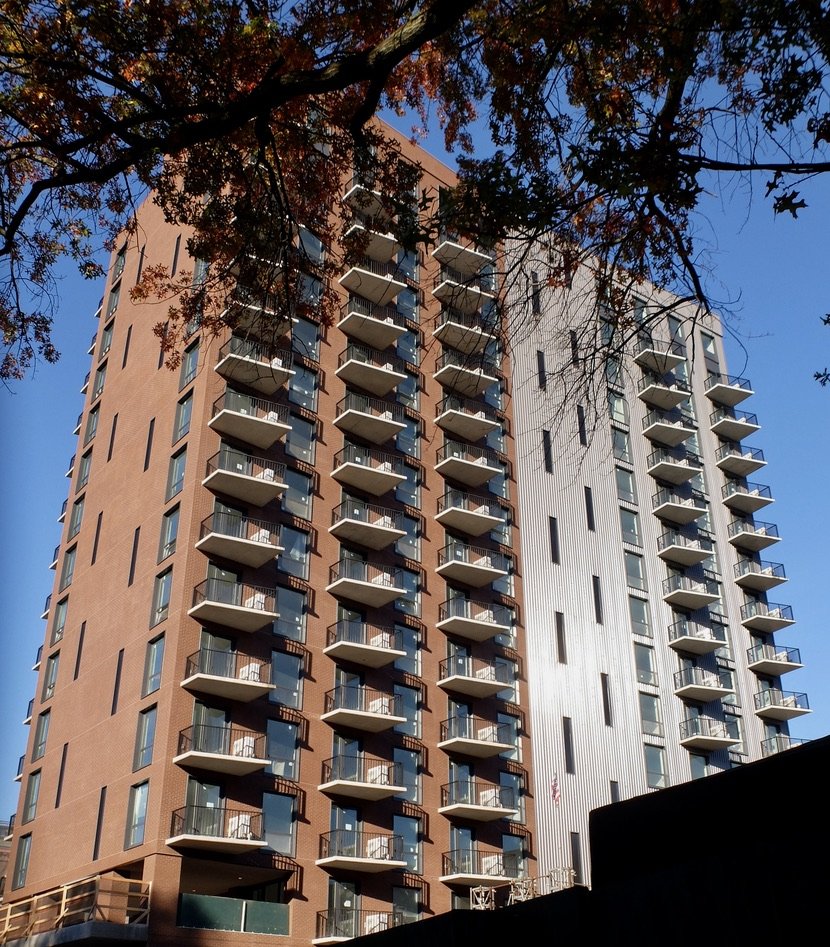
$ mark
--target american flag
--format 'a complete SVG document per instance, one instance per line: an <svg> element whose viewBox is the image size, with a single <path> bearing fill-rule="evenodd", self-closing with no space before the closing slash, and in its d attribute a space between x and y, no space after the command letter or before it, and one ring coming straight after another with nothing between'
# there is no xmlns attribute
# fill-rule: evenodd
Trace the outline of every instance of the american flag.
<svg viewBox="0 0 830 947"><path fill-rule="evenodd" d="M555 775L551 783L551 794L554 804L558 806L560 803L561 795L558 777Z"/></svg>

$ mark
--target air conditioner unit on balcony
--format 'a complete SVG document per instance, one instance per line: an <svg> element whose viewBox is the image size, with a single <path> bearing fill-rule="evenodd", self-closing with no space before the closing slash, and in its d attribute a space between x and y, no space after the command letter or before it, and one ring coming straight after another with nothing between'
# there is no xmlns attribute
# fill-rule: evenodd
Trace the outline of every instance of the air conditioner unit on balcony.
<svg viewBox="0 0 830 947"><path fill-rule="evenodd" d="M263 528L257 531L250 537L250 541L258 543L267 544L270 542L270 530Z"/></svg>
<svg viewBox="0 0 830 947"><path fill-rule="evenodd" d="M236 739L233 744L232 751L232 755L236 757L251 758L255 758L255 739L253 735L245 735Z"/></svg>
<svg viewBox="0 0 830 947"><path fill-rule="evenodd" d="M265 468L257 474L257 479L260 479L268 481L273 481L275 478L275 471L271 468ZM239 464L241 465L237 465L238 470L242 471L243 465Z"/></svg>

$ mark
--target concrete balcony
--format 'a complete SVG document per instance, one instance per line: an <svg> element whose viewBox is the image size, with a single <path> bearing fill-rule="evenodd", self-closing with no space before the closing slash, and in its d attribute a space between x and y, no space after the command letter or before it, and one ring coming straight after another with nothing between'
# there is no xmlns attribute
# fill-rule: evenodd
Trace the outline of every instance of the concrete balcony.
<svg viewBox="0 0 830 947"><path fill-rule="evenodd" d="M771 738L761 742L762 756L765 758L812 741L805 739L798 739L785 734L777 734Z"/></svg>
<svg viewBox="0 0 830 947"><path fill-rule="evenodd" d="M293 356L289 350L282 350L271 352L264 346L252 340L233 336L221 347L215 371L227 381L243 385L270 396L280 389L294 373L292 368Z"/></svg>
<svg viewBox="0 0 830 947"><path fill-rule="evenodd" d="M648 459L648 473L656 479L676 485L686 482L703 470L702 460L698 454L686 448L679 447L671 450L659 448L651 452Z"/></svg>
<svg viewBox="0 0 830 947"><path fill-rule="evenodd" d="M509 665L466 656L457 656L442 660L439 666L439 679L436 684L445 690L476 698L485 698L494 696L501 691L514 686L514 669Z"/></svg>
<svg viewBox="0 0 830 947"><path fill-rule="evenodd" d="M434 281L433 294L445 306L465 314L471 314L495 299L495 281L493 275L481 274L476 275L463 272L448 266L442 266L440 273Z"/></svg>
<svg viewBox="0 0 830 947"><path fill-rule="evenodd" d="M647 338L639 340L635 348L634 357L635 363L646 370L659 375L663 375L680 365L686 359L686 350L683 344L675 342L665 342Z"/></svg>
<svg viewBox="0 0 830 947"><path fill-rule="evenodd" d="M756 552L768 547L780 541L777 526L771 523L755 522L739 519L731 522L728 527L728 539L731 544L740 548Z"/></svg>
<svg viewBox="0 0 830 947"><path fill-rule="evenodd" d="M748 629L764 633L771 633L794 624L792 606L774 603L754 602L748 603L741 607L741 624Z"/></svg>
<svg viewBox="0 0 830 947"><path fill-rule="evenodd" d="M658 540L658 556L665 561L686 567L695 565L704 561L714 553L714 543L710 534L702 530L693 535L686 535L676 530L667 530L661 534Z"/></svg>
<svg viewBox="0 0 830 947"><path fill-rule="evenodd" d="M349 337L379 350L383 350L394 344L406 331L406 322L404 317L395 307L381 306L357 297L352 297L341 309L340 318L337 327Z"/></svg>
<svg viewBox="0 0 830 947"><path fill-rule="evenodd" d="M438 499L438 512L434 518L444 527L478 537L501 526L507 521L508 511L491 497L470 494L460 490L448 488L443 496Z"/></svg>
<svg viewBox="0 0 830 947"><path fill-rule="evenodd" d="M198 585L194 590L192 607L188 611L189 616L203 623L217 624L243 632L253 632L274 621L277 617L273 587L262 587L210 577Z"/></svg>
<svg viewBox="0 0 830 947"><path fill-rule="evenodd" d="M332 511L332 524L328 530L331 534L342 541L359 545L375 550L383 549L407 534L402 527L403 517L400 511L370 504L356 498L348 497Z"/></svg>
<svg viewBox="0 0 830 947"><path fill-rule="evenodd" d="M467 314L451 309L442 309L437 319L437 325L431 335L446 346L468 355L483 353L488 344L497 337L499 328L496 320L484 318L481 313Z"/></svg>
<svg viewBox="0 0 830 947"><path fill-rule="evenodd" d="M479 487L504 471L498 452L486 447L479 447L448 439L437 453L435 470L444 477L472 487Z"/></svg>
<svg viewBox="0 0 830 947"><path fill-rule="evenodd" d="M729 442L720 447L716 454L716 464L723 472L736 477L745 477L755 472L766 465L763 452L759 449L746 447L740 443Z"/></svg>
<svg viewBox="0 0 830 947"><path fill-rule="evenodd" d="M389 228L389 219L387 215L375 217L357 212L352 222L346 230L344 237L359 243L362 248L370 258L383 262L389 261L401 248L395 236Z"/></svg>
<svg viewBox="0 0 830 947"><path fill-rule="evenodd" d="M764 561L743 560L734 565L735 581L740 587L755 592L764 592L782 584L787 581L783 564Z"/></svg>
<svg viewBox="0 0 830 947"><path fill-rule="evenodd" d="M330 568L329 583L326 587L326 591L336 596L371 607L383 607L406 593L397 568L351 559L341 559Z"/></svg>
<svg viewBox="0 0 830 947"><path fill-rule="evenodd" d="M376 496L389 492L406 480L403 458L398 454L352 444L348 444L334 456L334 467L331 477L343 485L356 488Z"/></svg>
<svg viewBox="0 0 830 947"><path fill-rule="evenodd" d="M457 395L449 395L440 400L436 407L436 424L449 434L471 441L479 440L491 432L501 427L501 418L496 409L483 402L473 400Z"/></svg>
<svg viewBox="0 0 830 947"><path fill-rule="evenodd" d="M638 385L638 397L650 406L664 410L672 410L690 397L691 389L688 383L670 375L664 376L647 374Z"/></svg>
<svg viewBox="0 0 830 947"><path fill-rule="evenodd" d="M510 727L501 725L475 717L463 716L450 718L441 722L438 748L448 753L479 758L490 758L514 749Z"/></svg>
<svg viewBox="0 0 830 947"><path fill-rule="evenodd" d="M467 355L452 349L445 349L436 362L436 370L433 376L443 387L448 388L465 397L479 395L492 385L497 384L501 376L501 372L496 362L486 356L478 355Z"/></svg>
<svg viewBox="0 0 830 947"><path fill-rule="evenodd" d="M402 837L388 833L350 829L342 829L329 832L320 836L319 858L314 862L317 866L330 870L339 870L372 874L406 867Z"/></svg>
<svg viewBox="0 0 830 947"><path fill-rule="evenodd" d="M486 783L473 779L469 779L442 785L441 790L441 803L438 812L448 818L457 818L479 822L490 822L502 819L515 817L518 812L514 789Z"/></svg>
<svg viewBox="0 0 830 947"><path fill-rule="evenodd" d="M436 572L447 580L462 583L473 587L480 588L508 575L511 568L511 558L491 549L469 545L453 540L439 551Z"/></svg>
<svg viewBox="0 0 830 947"><path fill-rule="evenodd" d="M696 667L690 667L674 673L674 691L677 696L683 699L704 702L720 699L735 692L730 673L719 674Z"/></svg>
<svg viewBox="0 0 830 947"><path fill-rule="evenodd" d="M437 628L442 631L471 641L482 642L501 634L512 635L514 618L512 610L502 604L468 600L461 597L441 603Z"/></svg>
<svg viewBox="0 0 830 947"><path fill-rule="evenodd" d="M317 790L325 793L370 801L377 801L405 792L406 788L402 781L400 765L376 758L362 756L339 756L324 761L322 765L322 781Z"/></svg>
<svg viewBox="0 0 830 947"><path fill-rule="evenodd" d="M710 373L706 380L704 388L706 396L712 401L725 406L733 407L751 396L754 392L748 379L716 373Z"/></svg>
<svg viewBox="0 0 830 947"><path fill-rule="evenodd" d="M695 610L705 607L720 599L720 584L713 578L695 579L685 575L673 575L664 580L662 588L664 601L673 607Z"/></svg>
<svg viewBox="0 0 830 947"><path fill-rule="evenodd" d="M286 406L272 401L256 398L228 389L213 405L212 416L208 423L209 427L217 433L251 444L261 449L267 449L279 440L283 440L290 430L289 414Z"/></svg>
<svg viewBox="0 0 830 947"><path fill-rule="evenodd" d="M352 434L378 445L386 442L406 428L404 409L399 405L353 392L349 392L337 405L334 423L344 433Z"/></svg>
<svg viewBox="0 0 830 947"><path fill-rule="evenodd" d="M485 852L474 850L459 850L442 854L442 873L438 880L445 884L467 887L486 886L491 887L507 884L512 880L523 876L524 872L522 859L517 853Z"/></svg>
<svg viewBox="0 0 830 947"><path fill-rule="evenodd" d="M350 343L339 357L336 375L347 384L353 385L380 397L387 395L401 382L407 378L406 363L400 358L364 345Z"/></svg>
<svg viewBox="0 0 830 947"><path fill-rule="evenodd" d="M726 646L727 642L725 629L719 625L706 626L684 618L675 622L668 627L669 646L675 650L698 655L708 654Z"/></svg>
<svg viewBox="0 0 830 947"><path fill-rule="evenodd" d="M670 413L657 410L650 411L643 420L643 434L652 441L668 447L676 447L695 433L696 427L690 416L676 409Z"/></svg>
<svg viewBox="0 0 830 947"><path fill-rule="evenodd" d="M188 657L186 664L185 676L180 686L192 692L244 703L248 703L270 693L275 687L270 681L271 675L270 662L233 651L222 651L214 649L203 648Z"/></svg>
<svg viewBox="0 0 830 947"><path fill-rule="evenodd" d="M172 818L171 833L165 844L172 847L229 855L245 854L266 847L263 831L262 812L225 808L189 805L174 811Z"/></svg>
<svg viewBox="0 0 830 947"><path fill-rule="evenodd" d="M760 691L754 695L755 714L765 720L785 721L811 712L806 694L781 690L776 688L771 688Z"/></svg>
<svg viewBox="0 0 830 947"><path fill-rule="evenodd" d="M202 480L202 485L216 494L227 496L258 507L266 505L288 489L285 479L285 465L251 455L225 446L207 461L206 477Z"/></svg>
<svg viewBox="0 0 830 947"><path fill-rule="evenodd" d="M743 438L752 434L760 429L756 415L731 408L719 408L710 414L709 420L712 432L725 439L732 441L739 441Z"/></svg>
<svg viewBox="0 0 830 947"><path fill-rule="evenodd" d="M747 650L748 668L759 675L779 676L803 667L798 649L782 647L771 644L759 644Z"/></svg>
<svg viewBox="0 0 830 947"><path fill-rule="evenodd" d="M666 488L662 488L653 495L652 500L653 513L661 519L668 522L680 525L686 525L703 516L708 511L708 502L705 496L701 491L695 490L676 491Z"/></svg>
<svg viewBox="0 0 830 947"><path fill-rule="evenodd" d="M400 701L397 696L361 685L341 685L325 693L324 711L320 719L334 727L346 727L372 733L383 732L406 722L406 717L400 714Z"/></svg>
<svg viewBox="0 0 830 947"><path fill-rule="evenodd" d="M723 503L733 512L744 515L752 515L764 507L774 502L769 486L756 483L743 483L730 479L722 488Z"/></svg>
<svg viewBox="0 0 830 947"><path fill-rule="evenodd" d="M220 317L231 329L237 331L245 338L254 337L272 342L282 338L290 330L291 320L286 306L276 295L256 292L239 283L226 300L225 307ZM270 278L280 280L284 274L284 269L278 262L250 257L244 265L253 274L258 270Z"/></svg>
<svg viewBox="0 0 830 947"><path fill-rule="evenodd" d="M229 727L202 725L193 725L179 732L177 753L172 762L183 767L192 768L228 775L243 776L266 768L271 763L265 754L265 734Z"/></svg>
<svg viewBox="0 0 830 947"><path fill-rule="evenodd" d="M330 626L327 631L327 644L323 652L335 661L345 661L368 667L377 668L389 665L395 661L406 656L406 652L402 645L401 633L392 626L375 625L358 620L344 619Z"/></svg>
<svg viewBox="0 0 830 947"><path fill-rule="evenodd" d="M386 305L407 287L406 277L396 262L380 262L367 256L352 266L339 280L340 285L350 292L369 300L378 305Z"/></svg>
<svg viewBox="0 0 830 947"><path fill-rule="evenodd" d="M730 719L721 721L705 716L699 716L680 721L680 744L690 750L699 750L712 751L720 749L725 749L736 744L740 743L740 738L737 721Z"/></svg>
<svg viewBox="0 0 830 947"><path fill-rule="evenodd" d="M439 234L437 245L432 254L433 258L439 261L443 266L452 268L459 273L468 276L476 275L485 267L492 266L495 262L493 252L476 246L471 242L465 242L459 235L447 232L443 232Z"/></svg>
<svg viewBox="0 0 830 947"><path fill-rule="evenodd" d="M316 922L316 935L312 940L313 945L337 944L366 934L370 934L400 926L409 921L405 915L395 912L347 909L337 909L318 912Z"/></svg>
<svg viewBox="0 0 830 947"><path fill-rule="evenodd" d="M233 513L216 512L205 519L200 526L200 537L195 547L207 555L258 568L275 559L283 550L279 540L279 527L275 524Z"/></svg>
<svg viewBox="0 0 830 947"><path fill-rule="evenodd" d="M379 190L375 189L374 182L359 177L355 175L351 180L343 197L343 201L357 212L370 218L380 220L390 220L391 216Z"/></svg>

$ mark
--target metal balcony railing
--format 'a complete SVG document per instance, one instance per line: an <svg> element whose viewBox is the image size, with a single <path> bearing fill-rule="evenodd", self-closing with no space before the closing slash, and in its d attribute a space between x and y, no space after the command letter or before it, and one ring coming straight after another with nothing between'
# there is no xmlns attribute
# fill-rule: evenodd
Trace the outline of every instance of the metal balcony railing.
<svg viewBox="0 0 830 947"><path fill-rule="evenodd" d="M761 661L771 661L789 664L801 664L800 649L783 647L769 644L759 644L747 650L747 659L749 664L753 664Z"/></svg>
<svg viewBox="0 0 830 947"><path fill-rule="evenodd" d="M208 578L195 587L193 597L193 606L197 606L203 602L208 601L260 611L274 612L275 606L275 598L272 587L261 587L235 581L216 578Z"/></svg>
<svg viewBox="0 0 830 947"><path fill-rule="evenodd" d="M725 408L719 408L710 413L709 420L710 424L713 425L722 420L732 420L744 423L750 426L758 426L757 416L755 414L732 408Z"/></svg>
<svg viewBox="0 0 830 947"><path fill-rule="evenodd" d="M266 545L279 546L279 525L263 520L250 518L240 514L228 512L215 512L202 521L200 528L200 540L213 533L236 539L260 543Z"/></svg>
<svg viewBox="0 0 830 947"><path fill-rule="evenodd" d="M433 288L436 288L446 281L475 289L491 295L495 293L495 278L493 274L484 273L468 276L452 267L442 266L439 274L434 281Z"/></svg>
<svg viewBox="0 0 830 947"><path fill-rule="evenodd" d="M745 484L735 481L729 481L722 487L722 498L725 499L737 495L741 495L757 497L764 499L772 500L771 490L769 486L751 482Z"/></svg>
<svg viewBox="0 0 830 947"><path fill-rule="evenodd" d="M359 783L368 783L381 786L402 786L402 768L400 764L387 761L371 756L354 756L346 755L331 758L323 761L322 768L322 783L328 783L334 781L343 781Z"/></svg>
<svg viewBox="0 0 830 947"><path fill-rule="evenodd" d="M440 463L445 460L453 458L494 467L500 466L502 462L502 456L496 451L490 448L477 446L447 439L444 444L437 452L437 462Z"/></svg>
<svg viewBox="0 0 830 947"><path fill-rule="evenodd" d="M736 376L731 376L727 374L713 373L709 373L705 382L705 389L710 389L716 385L725 385L740 388L751 393L752 391L750 382L748 379Z"/></svg>
<svg viewBox="0 0 830 947"><path fill-rule="evenodd" d="M273 401L254 397L228 388L214 403L212 407L213 417L225 410L263 420L289 425L289 414L287 406Z"/></svg>
<svg viewBox="0 0 830 947"><path fill-rule="evenodd" d="M757 575L768 576L772 578L785 579L786 577L785 570L783 564L766 561L759 561L747 560L736 563L734 567L734 574L736 578L748 575Z"/></svg>
<svg viewBox="0 0 830 947"><path fill-rule="evenodd" d="M442 721L440 725L440 742L456 739L487 743L502 744L513 744L513 730L508 724L499 724L476 717L470 716L455 716Z"/></svg>
<svg viewBox="0 0 830 947"><path fill-rule="evenodd" d="M464 564L508 572L511 566L511 557L487 548L469 545L458 541L452 541L438 551L438 567L451 562L459 562Z"/></svg>
<svg viewBox="0 0 830 947"><path fill-rule="evenodd" d="M171 837L183 835L196 835L229 840L263 840L263 817L260 811L243 810L223 807L214 807L189 805L173 811L171 823Z"/></svg>
<svg viewBox="0 0 830 947"><path fill-rule="evenodd" d="M747 620L756 617L762 617L792 621L793 619L793 611L791 606L777 603L749 602L741 607L741 620Z"/></svg>
<svg viewBox="0 0 830 947"><path fill-rule="evenodd" d="M514 684L515 669L507 664L498 664L480 658L467 656L457 656L444 659L439 663L439 681L455 676L473 678L480 681L503 685L508 688Z"/></svg>
<svg viewBox="0 0 830 947"><path fill-rule="evenodd" d="M401 581L399 569L359 560L347 559L342 559L330 567L329 579L330 583L343 579L364 582L379 586L392 588L400 586Z"/></svg>
<svg viewBox="0 0 830 947"><path fill-rule="evenodd" d="M359 620L343 619L327 628L327 647L340 643L345 643L378 648L385 650L403 650L402 631L390 625L380 625L369 623Z"/></svg>
<svg viewBox="0 0 830 947"><path fill-rule="evenodd" d="M765 461L763 451L757 448L753 448L745 446L737 442L730 441L719 448L716 454L716 460L721 461L731 456L747 458L757 462L764 463Z"/></svg>
<svg viewBox="0 0 830 947"><path fill-rule="evenodd" d="M675 689L693 685L721 689L726 688L730 691L733 687L730 673L718 673L698 667L689 667L674 673L673 680Z"/></svg>
<svg viewBox="0 0 830 947"><path fill-rule="evenodd" d="M338 368L343 366L347 361L354 361L393 372L406 373L409 364L402 358L380 351L368 346L350 342L338 357Z"/></svg>
<svg viewBox="0 0 830 947"><path fill-rule="evenodd" d="M263 458L257 457L229 447L223 447L219 452L211 457L207 463L207 476L217 471L222 471L280 483L285 481L285 465Z"/></svg>
<svg viewBox="0 0 830 947"><path fill-rule="evenodd" d="M753 522L739 519L731 522L728 527L728 536L731 538L744 533L749 533L761 536L775 537L779 537L778 527L775 524L757 521Z"/></svg>
<svg viewBox="0 0 830 947"><path fill-rule="evenodd" d="M352 444L348 444L334 455L334 469L348 463L354 464L392 474L403 475L405 471L405 465L402 457L398 454L383 451L373 448L360 446Z"/></svg>
<svg viewBox="0 0 830 947"><path fill-rule="evenodd" d="M399 695L389 693L361 685L340 685L327 692L324 697L324 713L340 710L355 711L385 716L401 716L400 709L401 700Z"/></svg>
<svg viewBox="0 0 830 947"><path fill-rule="evenodd" d="M505 508L492 497L487 497L480 495L472 494L452 488L446 490L443 496L439 497L437 503L437 510L439 514L450 509L457 509L503 519L507 518Z"/></svg>
<svg viewBox="0 0 830 947"><path fill-rule="evenodd" d="M721 721L705 716L697 716L680 721L680 740L696 737L707 737L715 739L732 739L735 743L740 740L737 720L725 720Z"/></svg>
<svg viewBox="0 0 830 947"><path fill-rule="evenodd" d="M274 350L255 341L237 336L233 336L220 348L217 363L230 355L259 362L266 362L284 369L290 369L293 363L293 353L287 349L280 349Z"/></svg>
<svg viewBox="0 0 830 947"><path fill-rule="evenodd" d="M507 606L497 603L472 600L461 598L457 598L443 602L439 609L439 621L455 618L487 622L498 625L512 626L514 621L514 611Z"/></svg>
<svg viewBox="0 0 830 947"><path fill-rule="evenodd" d="M406 327L406 317L395 308L390 306L377 304L359 297L350 297L349 301L341 306L340 315L341 319L352 313L365 316L376 320L393 324L402 328Z"/></svg>
<svg viewBox="0 0 830 947"><path fill-rule="evenodd" d="M462 369L473 372L479 371L485 375L497 377L501 375L501 369L498 361L485 355L463 353L448 347L439 357L436 362L436 372L446 367Z"/></svg>
<svg viewBox="0 0 830 947"><path fill-rule="evenodd" d="M516 808L517 803L515 788L486 783L473 779L468 779L441 785L441 806L464 805L512 809Z"/></svg>
<svg viewBox="0 0 830 947"><path fill-rule="evenodd" d="M359 499L348 497L332 510L332 527L345 520L354 520L369 525L388 529L403 530L403 515L401 511L367 503Z"/></svg>
<svg viewBox="0 0 830 947"><path fill-rule="evenodd" d="M760 710L771 707L783 707L805 711L809 710L809 704L806 693L786 691L776 688L769 688L754 694L754 703L756 710Z"/></svg>
<svg viewBox="0 0 830 947"><path fill-rule="evenodd" d="M491 406L482 401L478 401L457 395L448 395L440 400L437 405L435 414L436 418L450 411L454 411L473 416L482 418L495 424L500 423L501 413Z"/></svg>
<svg viewBox="0 0 830 947"><path fill-rule="evenodd" d="M390 861L402 861L404 853L403 837L389 833L364 831L352 829L339 829L320 835L320 858L340 857Z"/></svg>
<svg viewBox="0 0 830 947"><path fill-rule="evenodd" d="M442 874L446 876L461 874L465 875L519 878L524 874L524 859L521 853L517 852L502 853L490 852L482 852L475 850L457 850L442 854Z"/></svg>
<svg viewBox="0 0 830 947"><path fill-rule="evenodd" d="M189 678L197 674L202 674L226 679L266 684L270 683L271 671L271 663L236 651L225 651L207 648L203 648L188 657L186 663L185 678Z"/></svg>
<svg viewBox="0 0 830 947"><path fill-rule="evenodd" d="M177 754L193 752L250 759L264 759L266 738L264 734L240 728L195 724L179 732Z"/></svg>
<svg viewBox="0 0 830 947"><path fill-rule="evenodd" d="M350 392L336 405L336 414L340 415L350 410L402 423L406 417L403 407L394 403L352 392Z"/></svg>

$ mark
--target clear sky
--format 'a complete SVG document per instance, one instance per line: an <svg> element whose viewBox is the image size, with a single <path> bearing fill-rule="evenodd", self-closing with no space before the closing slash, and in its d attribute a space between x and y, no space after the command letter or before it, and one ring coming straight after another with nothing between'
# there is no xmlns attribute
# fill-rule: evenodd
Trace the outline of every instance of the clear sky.
<svg viewBox="0 0 830 947"><path fill-rule="evenodd" d="M783 689L807 693L813 713L792 723L791 732L796 737L813 738L830 733L830 691L823 686L830 669L830 640L826 627L825 584L830 578L830 561L824 544L830 532L830 387L823 389L812 379L813 372L830 364L830 327L821 326L820 317L830 309L827 221L830 214L830 180L801 188L810 206L795 220L788 216L774 218L759 189L751 213L749 196L743 191L708 200L700 234L710 249L710 261L721 299L737 299L738 317L727 324L736 337L727 340L730 372L750 378L756 394L740 408L757 413L762 429L746 442L763 449L769 464L752 478L770 485L776 502L761 512L760 518L778 525L783 541L763 553L765 558L783 562L790 580L771 594L773 600L792 605L798 624L777 636L779 643L800 648L805 669L783 676ZM0 392L0 425L6 449L0 453L0 473L3 537L0 547L0 661L6 675L0 693L0 820L16 809L18 786L13 780L19 756L25 751L27 732L21 724L37 678L31 668L44 635L44 623L39 617L55 576L48 567L62 527L56 521L69 487L64 475L77 443L72 431L84 400L79 391L91 363L87 351L96 326L94 315L103 286L70 276L61 285L62 304L54 335L63 357L57 366L40 365L31 378Z"/></svg>

